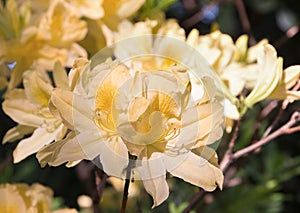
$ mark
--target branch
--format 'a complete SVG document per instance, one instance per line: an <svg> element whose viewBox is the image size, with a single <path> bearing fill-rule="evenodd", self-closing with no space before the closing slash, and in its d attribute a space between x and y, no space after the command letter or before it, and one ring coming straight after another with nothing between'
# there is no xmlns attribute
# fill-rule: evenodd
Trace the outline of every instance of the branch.
<svg viewBox="0 0 300 213"><path fill-rule="evenodd" d="M286 43L286 42L300 32L299 31L300 24L297 25L293 26L285 32L285 34L275 42L274 41L274 46L277 50L278 49Z"/></svg>
<svg viewBox="0 0 300 213"><path fill-rule="evenodd" d="M275 131L269 135L265 137L253 144L240 150L233 154L232 159L232 161L237 159L261 147L279 136L287 134L291 134L297 131L300 131L300 126L290 128L298 122L300 121L300 112L294 112L289 121L284 125L280 128Z"/></svg>
<svg viewBox="0 0 300 213"><path fill-rule="evenodd" d="M193 198L190 202L188 206L184 209L182 213L187 213L194 209L194 208L198 203L198 201L202 199L206 193L204 190L202 190L198 192Z"/></svg>
<svg viewBox="0 0 300 213"><path fill-rule="evenodd" d="M235 131L229 145L227 152L226 152L222 161L220 164L220 167L223 172L236 160L243 156L252 152L259 148L281 135L290 134L300 131L300 126L293 127L296 123L300 121L300 112L294 112L289 121L284 125L273 133L251 145L238 151L234 153L232 152L234 145L239 129L239 123L236 124ZM202 190L196 194L190 202L188 206L183 212L184 213L191 211L204 196L206 192Z"/></svg>
<svg viewBox="0 0 300 213"><path fill-rule="evenodd" d="M243 29L249 36L249 43L251 46L255 44L256 44L256 42L252 32L251 26L249 20L244 4L242 0L236 0L235 2L236 6L241 22Z"/></svg>
<svg viewBox="0 0 300 213"><path fill-rule="evenodd" d="M235 143L236 139L237 139L240 126L241 122L241 120L239 119L236 124L234 132L228 146L228 148L223 157L223 159L220 164L220 168L223 172L223 168L227 167L227 165L231 160L233 154L233 150Z"/></svg>
<svg viewBox="0 0 300 213"><path fill-rule="evenodd" d="M282 103L280 110L277 115L274 121L273 122L267 129L263 135L263 138L270 134L270 133L273 129L278 123L284 111L287 107L290 102L289 99L286 98ZM292 89L292 91L297 91L300 87L300 81L299 79Z"/></svg>
<svg viewBox="0 0 300 213"><path fill-rule="evenodd" d="M13 157L14 156L10 155L0 164L0 173L4 168L5 170L5 168L8 164L12 162Z"/></svg>
<svg viewBox="0 0 300 213"><path fill-rule="evenodd" d="M106 183L108 177L106 173L105 172L100 170L100 169L96 167L95 173L95 177L96 191L97 192L95 198L96 196L95 201L97 202L94 202L94 210L95 212L95 208L98 209L99 209L99 204L101 200L102 196ZM97 206L97 207L95 206L96 204Z"/></svg>

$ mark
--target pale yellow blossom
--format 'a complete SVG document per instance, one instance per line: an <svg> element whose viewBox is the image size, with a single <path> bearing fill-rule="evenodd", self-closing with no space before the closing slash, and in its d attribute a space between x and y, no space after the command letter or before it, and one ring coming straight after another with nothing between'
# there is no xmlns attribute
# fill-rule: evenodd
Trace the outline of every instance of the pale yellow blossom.
<svg viewBox="0 0 300 213"><path fill-rule="evenodd" d="M53 193L51 189L43 186L39 184L33 184L31 187L26 184L0 184L0 209L1 213L20 212L26 212L30 213L41 212L50 212L52 205L52 199Z"/></svg>
<svg viewBox="0 0 300 213"><path fill-rule="evenodd" d="M88 25L88 33L86 37L80 44L84 46L84 47L89 53L94 54L98 51L105 47L106 45L110 45L110 41L112 36L112 31L116 31L120 22L125 19L135 14L139 8L145 3L145 0L103 0L102 6L104 10L104 16L98 19L87 19L86 21Z"/></svg>
<svg viewBox="0 0 300 213"><path fill-rule="evenodd" d="M67 208L54 211L51 211L52 207L53 195L53 191L49 188L37 183L30 186L26 184L22 184L18 183L19 184L0 184L0 209L1 213L9 213L13 212L20 213L37 213L41 212L64 213L77 213L76 209L67 209Z"/></svg>
<svg viewBox="0 0 300 213"><path fill-rule="evenodd" d="M131 58L139 52L132 51L126 56L125 50L131 49L132 41L125 40L122 44L116 43L115 55L131 59L124 64L118 61L107 60L105 63L97 62L97 57L85 66L81 66L82 71L72 72L74 76L80 74L73 92L66 90L57 89L52 92L50 104L57 112L72 131L65 139L51 143L39 151L37 156L42 166L46 164L57 166L63 163L88 159L100 158L102 169L109 175L124 178L129 161L128 152L137 158L134 168L135 179L141 179L147 192L153 197L155 207L160 204L169 196L169 189L165 178L167 172L184 180L210 191L214 190L217 186L222 187L223 175L217 164L217 156L214 150L206 146L213 143L222 137L223 109L219 99L218 90L210 76L212 72L206 64L199 64L195 62L207 75L200 80L186 68L179 66L181 54L175 56L179 59L155 60L155 56ZM166 38L158 37L157 42L143 44L153 46L150 50L158 48L156 54L171 54L176 46ZM136 45L137 49L145 52L147 48ZM183 50L185 45L182 41L177 50ZM192 58L181 58L187 62ZM172 41L181 42L173 37ZM148 64L145 68L143 62ZM172 46L172 51L168 49Z"/></svg>
<svg viewBox="0 0 300 213"><path fill-rule="evenodd" d="M38 36L47 41L49 45L60 48L69 48L74 42L82 40L85 36L87 32L87 27L84 21L79 19L74 11L68 5L65 1L61 0L53 0L50 4L48 9L46 13L42 15L40 22L39 20Z"/></svg>
<svg viewBox="0 0 300 213"><path fill-rule="evenodd" d="M8 92L3 103L3 111L12 118L18 125L9 130L4 137L3 142L14 141L18 139L24 138L25 135L32 133L31 136L21 140L14 151L14 161L15 163L19 162L28 156L36 152L45 145L48 144L54 140L58 140L64 137L67 130L60 118L56 118L50 111L48 107L48 103L53 89L53 87L49 78L45 73L34 70L31 70L24 73L23 79L24 89L14 89ZM68 80L66 74L64 75L65 70L58 67L54 71L55 84L59 86L68 85Z"/></svg>

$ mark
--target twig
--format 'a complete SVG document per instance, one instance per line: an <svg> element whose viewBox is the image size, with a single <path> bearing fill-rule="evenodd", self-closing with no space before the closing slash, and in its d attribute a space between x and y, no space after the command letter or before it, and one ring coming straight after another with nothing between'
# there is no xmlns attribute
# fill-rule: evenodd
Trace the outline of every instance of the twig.
<svg viewBox="0 0 300 213"><path fill-rule="evenodd" d="M242 0L236 0L235 2L236 6L241 22L242 26L244 30L249 36L249 42L250 46L251 46L257 43L253 35L251 27L249 20L244 4Z"/></svg>
<svg viewBox="0 0 300 213"><path fill-rule="evenodd" d="M231 161L232 160L230 160L233 153L233 150L235 142L238 136L239 128L240 128L241 120L239 119L236 123L234 132L233 133L232 137L229 143L228 148L224 155L223 159L220 165L221 171L222 169L222 167L226 167L226 164ZM196 194L190 202L188 206L184 209L183 213L186 213L192 210L203 197L204 196L206 192L202 190Z"/></svg>
<svg viewBox="0 0 300 213"><path fill-rule="evenodd" d="M188 206L184 209L182 213L186 213L190 212L198 203L200 199L201 200L204 196L207 193L203 190L202 190L198 192L193 198L190 202Z"/></svg>
<svg viewBox="0 0 300 213"><path fill-rule="evenodd" d="M229 159L231 159L233 154L233 150L235 143L236 139L237 139L240 126L241 122L241 119L239 119L236 124L234 132L228 146L228 148L224 155L223 159L220 164L220 168L223 172L225 167L226 168L227 166L227 162L228 164L231 160Z"/></svg>
<svg viewBox="0 0 300 213"><path fill-rule="evenodd" d="M196 13L184 21L183 20L182 25L186 28L190 28L196 24L201 20L202 20L203 16L205 11L203 10L210 8L208 7L213 7L218 4L222 2L224 0L216 0L212 2L207 4L206 7L201 9Z"/></svg>
<svg viewBox="0 0 300 213"><path fill-rule="evenodd" d="M278 123L284 111L287 107L290 102L289 103L289 99L285 99L282 103L280 110L277 115L274 121L273 122L267 129L263 135L263 137L261 138L263 138L270 134L270 133L273 129ZM297 91L300 87L300 81L299 79L292 89L292 91Z"/></svg>
<svg viewBox="0 0 300 213"><path fill-rule="evenodd" d="M99 189L97 185L100 185L100 180L98 179L97 181L97 173L96 171L95 184L94 183L94 182L90 175L92 171L95 167L93 163L82 161L75 167L75 170L78 178L87 192L91 197L93 202L93 205L94 213L101 213L101 210L99 205L99 201L101 197L101 192L99 197ZM97 166L96 169L98 170Z"/></svg>
<svg viewBox="0 0 300 213"><path fill-rule="evenodd" d="M290 134L291 134L297 131L300 131L300 126L290 128L298 122L300 121L300 112L294 112L289 121L284 125L280 128L275 131L266 137L265 137L253 144L240 150L233 154L232 159L231 157L232 161L233 161L249 153L266 144L272 140L276 138L281 135ZM231 162L228 164L229 165Z"/></svg>
<svg viewBox="0 0 300 213"><path fill-rule="evenodd" d="M274 41L274 46L277 50L278 49L291 38L295 36L295 35L300 32L299 31L300 24L293 26L287 30L285 34L275 42Z"/></svg>
<svg viewBox="0 0 300 213"><path fill-rule="evenodd" d="M12 162L13 157L11 156L13 155L9 155L0 165L0 170L1 172L4 168L5 169L6 166L11 162Z"/></svg>
<svg viewBox="0 0 300 213"><path fill-rule="evenodd" d="M132 168L134 168L135 164L136 156L134 156L129 153L128 152L129 157L129 161L126 173L126 177L124 186L122 202L121 211L121 213L125 213L126 209L127 202L128 198L128 192L131 179L131 176Z"/></svg>
<svg viewBox="0 0 300 213"><path fill-rule="evenodd" d="M107 174L103 171L102 171L98 168L96 167L95 173L95 177L96 191L97 191L95 201L97 200L98 201L94 203L98 206L97 209L99 208L99 203L101 200L102 196L106 183L107 178L108 178Z"/></svg>
<svg viewBox="0 0 300 213"><path fill-rule="evenodd" d="M263 119L269 115L278 105L278 101L276 100L272 100L272 101L268 103L266 107L263 108L259 116L260 121L262 119Z"/></svg>

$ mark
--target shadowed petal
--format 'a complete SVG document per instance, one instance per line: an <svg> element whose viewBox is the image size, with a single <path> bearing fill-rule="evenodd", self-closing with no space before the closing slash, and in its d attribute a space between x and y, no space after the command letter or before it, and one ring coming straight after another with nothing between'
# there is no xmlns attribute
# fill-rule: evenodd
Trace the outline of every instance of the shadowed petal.
<svg viewBox="0 0 300 213"><path fill-rule="evenodd" d="M36 152L40 149L45 145L51 143L61 132L64 126L60 125L55 131L51 132L47 131L47 129L43 128L37 128L33 133L31 137L21 140L20 142L14 151L13 155L14 157L14 163L18 163L19 162L28 156Z"/></svg>
<svg viewBox="0 0 300 213"><path fill-rule="evenodd" d="M3 144L7 142L13 142L19 139L21 139L26 135L32 133L35 129L35 127L24 126L22 125L18 125L8 130L3 138L2 144L3 142Z"/></svg>
<svg viewBox="0 0 300 213"><path fill-rule="evenodd" d="M5 113L11 117L14 121L22 125L37 127L41 126L43 122L43 118L37 115L38 110L40 109L35 105L33 104L26 98L25 91L21 89L14 89L7 94L2 106Z"/></svg>
<svg viewBox="0 0 300 213"><path fill-rule="evenodd" d="M190 183L198 186L202 188L207 191L213 191L217 186L218 185L221 189L222 188L223 180L224 178L221 170L213 165L207 160L203 158L198 156L195 154L190 152L187 156L185 160L174 169L173 169L169 172L173 175L182 179ZM174 160L171 158L169 158L170 161ZM168 158L165 159L168 161Z"/></svg>

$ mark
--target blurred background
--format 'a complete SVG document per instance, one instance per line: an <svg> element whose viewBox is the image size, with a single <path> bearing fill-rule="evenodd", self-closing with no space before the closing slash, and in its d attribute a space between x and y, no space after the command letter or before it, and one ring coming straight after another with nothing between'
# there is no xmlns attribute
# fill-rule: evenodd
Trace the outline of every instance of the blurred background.
<svg viewBox="0 0 300 213"><path fill-rule="evenodd" d="M217 27L224 33L231 35L234 39L243 34L248 34L250 38L250 45L266 37L272 45L276 47L279 56L284 56L284 67L300 63L300 34L298 33L300 25L300 1L294 0L218 0L214 1L204 0L183 0L179 1L171 0L148 0L132 20L142 20L146 17L157 16L162 10L168 18L175 18L187 32L196 27L202 35L208 33L213 29ZM300 205L300 133L281 137L268 144L255 153L243 158L234 164L228 171L230 177L226 187L221 193L218 189L212 193L207 193L197 205L194 212L226 212L230 213L239 212L298 212ZM93 190L95 182L95 173L93 164L83 161L79 166L70 169L63 166L53 168L48 167L42 169L34 155L17 164L12 164L12 153L17 143L0 144L0 183L24 182L29 184L39 182L52 188L55 193L54 208L65 206L79 208L77 200L78 196L85 194L93 197ZM152 199L142 188L137 187L137 193L133 193L128 202L128 212L169 212L174 213L181 212L199 189L184 181L173 178L168 180L170 187L170 198L160 206L151 211ZM267 103L258 104L244 116L235 149L243 147L260 137L267 126L271 123L278 112L280 104L273 111L267 119L260 121L260 112ZM107 183L101 204L102 212L119 212L122 196L121 192L112 187L112 183ZM6 131L15 125L13 121L1 111L0 116L1 121L0 136L1 141ZM300 103L293 103L284 113L278 125L282 124L287 121L292 111L299 110ZM221 159L227 144L221 144L217 151ZM225 135L224 142L231 135Z"/></svg>

